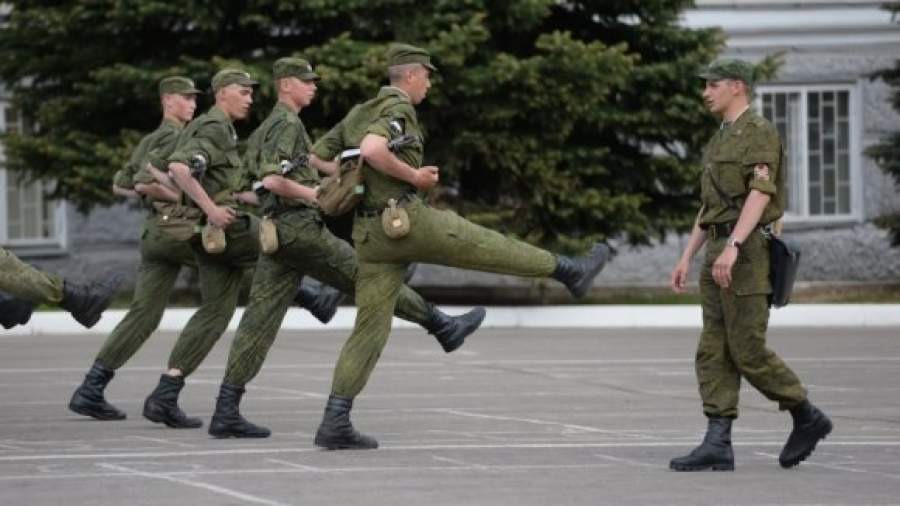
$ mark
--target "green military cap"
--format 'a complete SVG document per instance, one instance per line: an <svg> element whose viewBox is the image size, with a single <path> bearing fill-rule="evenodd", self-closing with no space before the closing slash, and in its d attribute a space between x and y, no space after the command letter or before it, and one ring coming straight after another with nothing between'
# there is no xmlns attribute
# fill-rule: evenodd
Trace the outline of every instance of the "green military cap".
<svg viewBox="0 0 900 506"><path fill-rule="evenodd" d="M287 77L296 77L305 81L315 81L320 79L320 76L314 72L312 66L307 60L301 58L287 57L276 60L273 66L273 76L275 80L281 79Z"/></svg>
<svg viewBox="0 0 900 506"><path fill-rule="evenodd" d="M388 47L387 54L388 67L392 66L413 63L418 63L433 71L438 70L431 64L429 52L421 48L407 44L393 43Z"/></svg>
<svg viewBox="0 0 900 506"><path fill-rule="evenodd" d="M721 59L710 63L705 70L698 74L698 77L709 80L732 79L742 81L751 87L754 81L753 77L754 71L752 64L746 61L737 59Z"/></svg>
<svg viewBox="0 0 900 506"><path fill-rule="evenodd" d="M242 86L252 86L258 84L258 81L251 78L250 74L242 70L231 68L226 68L216 73L211 82L213 91L216 92L223 87L233 84L238 84Z"/></svg>
<svg viewBox="0 0 900 506"><path fill-rule="evenodd" d="M197 94L201 93L200 89L196 89L194 82L188 78L180 76L171 76L163 78L159 83L158 88L160 95L169 94L180 94L184 95Z"/></svg>

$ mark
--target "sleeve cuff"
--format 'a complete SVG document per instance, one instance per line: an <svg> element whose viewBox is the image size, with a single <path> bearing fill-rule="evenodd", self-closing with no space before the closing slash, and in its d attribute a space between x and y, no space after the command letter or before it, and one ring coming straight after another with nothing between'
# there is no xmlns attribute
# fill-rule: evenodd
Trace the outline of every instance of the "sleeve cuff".
<svg viewBox="0 0 900 506"><path fill-rule="evenodd" d="M775 195L777 191L775 184L771 181L766 181L754 179L749 182L749 187L751 190L754 189L763 193L770 195Z"/></svg>

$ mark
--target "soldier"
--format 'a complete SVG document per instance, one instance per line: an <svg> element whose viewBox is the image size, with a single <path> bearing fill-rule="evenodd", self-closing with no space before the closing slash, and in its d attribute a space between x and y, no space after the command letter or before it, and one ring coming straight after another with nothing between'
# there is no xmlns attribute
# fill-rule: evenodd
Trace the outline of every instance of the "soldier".
<svg viewBox="0 0 900 506"><path fill-rule="evenodd" d="M307 154L312 144L298 113L313 101L319 78L307 61L299 58L281 58L274 63L273 72L279 100L269 116L249 138L245 162L256 171L268 192L262 201L265 216L275 222L279 247L273 254L261 254L256 268L248 304L233 342L224 379L209 429L210 434L217 437L267 437L271 431L247 421L239 414L238 406L246 385L259 371L286 312L293 288L306 273L352 295L357 271L357 261L353 248L346 242L336 237L326 228L316 207L316 188L320 181L317 171L308 165L299 163L286 173L281 167L286 163L290 164ZM402 286L396 310L398 316L419 323L435 336L446 352L454 351L479 326L485 315L485 308L477 308L460 317L450 317L429 304L407 286Z"/></svg>
<svg viewBox="0 0 900 506"><path fill-rule="evenodd" d="M701 207L685 250L671 274L670 284L676 293L684 292L691 260L703 244L707 242L705 259L700 275L700 289L703 314L703 327L696 355L696 371L704 413L709 419L704 441L688 455L670 460L670 468L677 471L734 470L734 460L731 442L731 426L738 413L738 397L742 376L769 399L778 402L780 409L789 411L793 419L793 429L779 457L780 465L786 468L799 464L832 429L831 421L807 400L807 393L794 373L765 343L769 312L768 295L771 291L769 278L770 262L769 241L763 227L777 221L783 214L785 202L782 147L777 131L769 122L752 111L748 105L753 83L753 67L746 61L727 59L714 62L698 76L706 80L703 98L710 112L723 120L721 127L704 149L701 183Z"/></svg>
<svg viewBox="0 0 900 506"><path fill-rule="evenodd" d="M179 137L175 150L168 158L168 169L177 185L190 199L189 206L201 209L208 225L216 227L224 235L225 249L219 253L208 253L196 239L190 242L198 266L202 302L181 333L170 356L167 373L162 374L158 385L145 401L143 415L149 420L176 428L197 428L203 426L200 419L187 417L177 404L178 397L184 385L184 378L194 371L224 331L235 309L243 271L253 266L258 255L257 222L253 216L236 210L238 203L234 195L242 190L239 186L244 171L237 148L237 137L232 122L247 118L252 100L253 86L258 83L247 73L236 69L223 69L212 78L212 88L215 95L215 105L188 125ZM190 165L201 160L206 172L193 177Z"/></svg>
<svg viewBox="0 0 900 506"><path fill-rule="evenodd" d="M362 168L366 187L362 203L357 207L353 236L359 262L356 290L357 316L354 329L344 346L337 363L324 417L315 437L315 445L330 449L377 448L377 441L356 431L351 424L349 415L353 400L363 389L387 341L406 266L412 261L530 277L551 277L564 283L575 296L584 296L607 260L610 250L602 243L595 246L590 256L576 259L559 256L471 223L452 212L429 207L420 195L438 183L438 166L421 166L424 149L422 133L414 107L424 100L430 85L430 73L435 69L426 50L405 44L392 44L387 54L390 85L382 88L376 98L357 106L313 147L313 152L320 160L330 160L343 149L358 147L365 162ZM401 238L390 238L383 228L381 216L390 199L403 208L409 217L409 232ZM404 135L415 136L416 142L398 149L396 156L388 147L389 141Z"/></svg>
<svg viewBox="0 0 900 506"><path fill-rule="evenodd" d="M87 328L93 327L99 320L104 310L109 306L111 299L121 282L121 275L115 274L103 281L86 284L75 283L54 274L44 272L29 265L4 248L0 248L0 324L6 328L25 323L30 319L34 304L49 304L56 305L70 312L75 320Z"/></svg>
<svg viewBox="0 0 900 506"><path fill-rule="evenodd" d="M194 116L197 94L201 93L190 79L180 76L171 76L160 80L158 87L163 116L160 126L140 141L127 163L114 177L113 190L119 196L144 198L150 210L143 224L141 235L141 259L131 305L128 312L108 337L81 385L75 390L69 404L69 409L80 414L102 420L124 420L127 414L105 401L104 390L118 369L134 355L159 325L171 291L183 266L196 267L192 249L187 242L175 240L159 229L158 222L160 216L153 206L154 202L179 201L180 195L168 187L156 182L145 166L151 157L168 157L174 150L179 133Z"/></svg>

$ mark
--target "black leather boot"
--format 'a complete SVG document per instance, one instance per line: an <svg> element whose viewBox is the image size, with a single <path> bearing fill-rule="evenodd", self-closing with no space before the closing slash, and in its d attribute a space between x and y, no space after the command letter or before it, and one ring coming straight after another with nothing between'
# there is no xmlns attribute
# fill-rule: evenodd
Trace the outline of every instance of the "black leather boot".
<svg viewBox="0 0 900 506"><path fill-rule="evenodd" d="M353 428L349 416L352 405L353 399L331 395L328 400L322 422L319 427L315 439L315 445L329 450L344 449L374 449L378 447L378 443L375 439L360 433Z"/></svg>
<svg viewBox="0 0 900 506"><path fill-rule="evenodd" d="M452 316L442 312L433 304L428 304L427 320L421 324L430 334L434 335L446 353L450 353L460 347L468 336L476 330L482 323L486 314L485 308L477 307L462 315Z"/></svg>
<svg viewBox="0 0 900 506"><path fill-rule="evenodd" d="M557 265L551 277L563 283L576 298L580 298L587 294L591 287L594 279L604 267L610 256L610 248L604 244L596 243L588 256L573 258L561 255L557 256Z"/></svg>
<svg viewBox="0 0 900 506"><path fill-rule="evenodd" d="M179 394L185 384L183 377L176 377L163 374L157 387L144 402L143 416L152 422L161 423L173 428L198 428L203 426L202 421L198 418L188 417L179 407L177 403Z"/></svg>
<svg viewBox="0 0 900 506"><path fill-rule="evenodd" d="M17 325L23 325L29 321L33 311L33 305L32 303L4 293L0 291L0 324L4 329L9 329Z"/></svg>
<svg viewBox="0 0 900 506"><path fill-rule="evenodd" d="M103 311L109 306L112 298L122 281L122 276L117 274L104 281L87 285L72 283L65 279L63 287L63 298L59 306L71 313L75 320L87 328L94 326L99 320Z"/></svg>
<svg viewBox="0 0 900 506"><path fill-rule="evenodd" d="M826 438L833 428L832 422L823 412L806 400L790 410L793 421L793 428L779 457L779 462L782 467L789 468L797 465L811 455L819 441Z"/></svg>
<svg viewBox="0 0 900 506"><path fill-rule="evenodd" d="M670 463L670 469L677 471L700 471L704 470L723 471L734 471L734 459L731 441L731 433L732 419L724 417L710 417L706 434L702 444L685 456L672 459Z"/></svg>
<svg viewBox="0 0 900 506"><path fill-rule="evenodd" d="M83 382L72 395L68 408L73 412L100 420L123 420L127 418L127 414L107 402L104 396L104 390L115 374L114 370L108 369L98 361L95 362L87 373Z"/></svg>
<svg viewBox="0 0 900 506"><path fill-rule="evenodd" d="M334 316L340 303L342 302L345 296L343 293L328 285L323 284L317 289L307 284L301 284L293 301L299 306L307 310L317 319L323 324L327 324Z"/></svg>
<svg viewBox="0 0 900 506"><path fill-rule="evenodd" d="M239 412L239 406L241 398L245 391L244 387L235 385L221 384L214 413L209 426L208 433L217 438L265 438L270 436L271 432L268 428L258 426L246 420Z"/></svg>

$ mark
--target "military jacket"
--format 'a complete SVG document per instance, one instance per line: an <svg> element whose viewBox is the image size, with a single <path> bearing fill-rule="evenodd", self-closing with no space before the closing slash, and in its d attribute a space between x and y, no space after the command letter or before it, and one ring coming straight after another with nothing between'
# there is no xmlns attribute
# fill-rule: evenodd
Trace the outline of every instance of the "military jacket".
<svg viewBox="0 0 900 506"><path fill-rule="evenodd" d="M146 170L145 165L155 153L164 152L171 153L176 143L179 133L182 129L181 125L164 118L158 128L149 134L143 137L132 153L127 163L114 177L114 184L119 187L131 189L138 183L150 183L155 181L152 175Z"/></svg>
<svg viewBox="0 0 900 506"><path fill-rule="evenodd" d="M699 220L701 226L724 223L735 223L738 219L744 202L751 189L755 189L772 197L762 215L759 223L763 225L773 222L782 216L785 205L782 146L777 131L772 124L749 109L730 125L724 126L713 136L704 149L702 159L703 172L701 178L701 199L703 207ZM767 164L768 170L758 170L754 167L759 164ZM715 187L713 179L718 186L728 198L724 198Z"/></svg>
<svg viewBox="0 0 900 506"><path fill-rule="evenodd" d="M248 139L244 160L245 166L260 181L268 175L282 175L281 165L283 161L293 161L300 155L309 153L312 142L298 114L279 101L270 114ZM296 167L284 177L305 186L314 187L320 183L319 173L307 163ZM269 192L260 204L268 211L276 207L285 206L292 207L309 205L301 199L287 199Z"/></svg>
<svg viewBox="0 0 900 506"><path fill-rule="evenodd" d="M248 174L239 155L237 134L228 116L218 107L212 106L208 112L196 118L186 126L179 138L175 150L168 158L167 163L178 162L190 165L190 160L199 154L205 159L207 166L205 173L199 177L199 182L205 191L216 204L236 207L237 204L231 193L247 189Z"/></svg>
<svg viewBox="0 0 900 506"><path fill-rule="evenodd" d="M321 159L328 160L332 159L344 149L357 148L365 136L371 133L391 140L405 134L413 135L418 141L401 148L395 153L397 157L414 168L419 168L423 160L424 148L422 131L414 108L405 92L393 86L384 86L375 98L356 106L333 128L314 145L312 152ZM413 185L385 174L365 164L363 168L366 190L362 206L372 209L379 209L385 207L389 198L398 198L408 193L417 191Z"/></svg>

